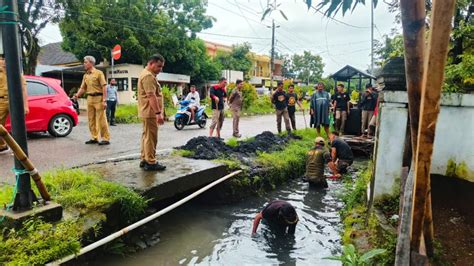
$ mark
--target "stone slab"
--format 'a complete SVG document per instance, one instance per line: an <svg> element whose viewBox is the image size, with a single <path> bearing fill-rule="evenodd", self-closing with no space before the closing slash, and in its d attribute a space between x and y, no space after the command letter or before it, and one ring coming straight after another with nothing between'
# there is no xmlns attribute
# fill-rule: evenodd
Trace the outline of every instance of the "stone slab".
<svg viewBox="0 0 474 266"><path fill-rule="evenodd" d="M474 94L449 93L441 93L441 106L455 106L470 107L474 107ZM408 103L408 96L407 92L403 91L384 91L380 93L380 102L401 103Z"/></svg>
<svg viewBox="0 0 474 266"><path fill-rule="evenodd" d="M151 172L145 171L139 167L140 160L126 160L118 162L109 162L96 165L90 165L83 168L83 169L95 171L103 176L106 180L118 183L134 190L140 193L147 198L153 201L157 201L169 198L187 191L200 188L204 185L216 180L227 174L227 170L224 164L217 163L210 161L190 159L170 154L159 156L160 163L167 166L166 171Z"/></svg>
<svg viewBox="0 0 474 266"><path fill-rule="evenodd" d="M62 219L63 209L61 205L57 203L53 202L49 202L46 204L41 204L38 206L36 206L30 210L21 212L3 210L0 210L0 217L6 216L4 222L3 220L2 226L17 228L19 228L23 222L33 217L42 217L43 220L49 222L54 222L58 221Z"/></svg>

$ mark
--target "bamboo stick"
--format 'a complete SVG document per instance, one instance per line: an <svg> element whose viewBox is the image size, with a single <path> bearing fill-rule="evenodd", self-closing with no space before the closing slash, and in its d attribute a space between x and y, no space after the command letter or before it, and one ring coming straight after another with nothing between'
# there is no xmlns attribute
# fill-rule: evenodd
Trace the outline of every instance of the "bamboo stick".
<svg viewBox="0 0 474 266"><path fill-rule="evenodd" d="M4 139L7 144L12 150L15 156L20 162L26 170L30 172L30 175L34 181L39 192L40 192L41 196L44 201L50 201L51 197L48 192L45 186L41 180L41 177L31 161L24 152L18 144L8 132L1 124L0 126L0 137Z"/></svg>
<svg viewBox="0 0 474 266"><path fill-rule="evenodd" d="M423 231L425 232L424 236L426 243L432 243L433 237L431 210L430 177L431 160L432 156L436 125L440 109L441 88L443 83L445 66L447 57L449 41L452 24L451 24L455 6L455 0L434 0L431 19L431 30L429 38L427 54L423 78L420 118L416 155L415 168L415 175L413 205L413 217L411 228L411 247L413 251L419 251ZM427 250L427 254L432 254L432 250Z"/></svg>
<svg viewBox="0 0 474 266"><path fill-rule="evenodd" d="M425 32L425 19L426 13L424 0L400 0L401 18L403 27L405 68L408 98L409 116L409 125L411 145L405 145L411 148L412 160L411 167L414 167L417 144L417 138L419 123L419 115L424 64ZM412 208L410 200L413 192L412 179L405 179L400 182L411 187L402 187L401 190L405 196L401 198L400 216L401 220L399 230L399 236L397 240L396 255L396 260L395 265L407 265L410 260L410 240L409 235L411 223L411 217ZM408 176L414 176L411 168Z"/></svg>

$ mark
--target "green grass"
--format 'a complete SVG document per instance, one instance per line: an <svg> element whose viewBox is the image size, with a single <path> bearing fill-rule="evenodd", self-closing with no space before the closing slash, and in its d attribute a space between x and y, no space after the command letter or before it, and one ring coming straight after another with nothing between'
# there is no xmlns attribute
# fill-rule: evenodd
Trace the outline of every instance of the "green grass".
<svg viewBox="0 0 474 266"><path fill-rule="evenodd" d="M118 204L120 208L120 219L122 223L130 223L142 216L147 206L147 201L140 195L133 191L118 184L105 181L97 174L80 170L57 170L43 175L43 181L55 202L60 203L66 211L79 211L81 217L68 220L53 224L44 222L37 218L27 221L20 230L4 230L4 234L0 234L0 265L41 265L47 262L78 251L80 247L80 242L83 231L83 218L91 213L99 213L104 212L114 204ZM9 203L13 193L13 187L5 186L0 191L0 204Z"/></svg>
<svg viewBox="0 0 474 266"><path fill-rule="evenodd" d="M138 123L141 121L138 117L138 108L136 104L132 104L128 105L119 105L117 108L115 116L116 116L116 122L118 123L125 124L134 123Z"/></svg>
<svg viewBox="0 0 474 266"><path fill-rule="evenodd" d="M229 146L233 148L237 147L239 144L239 142L237 138L231 137L233 138L228 139L226 143Z"/></svg>
<svg viewBox="0 0 474 266"><path fill-rule="evenodd" d="M173 155L184 157L190 157L194 156L195 152L190 150L180 149L176 149L173 151Z"/></svg>
<svg viewBox="0 0 474 266"><path fill-rule="evenodd" d="M241 169L242 165L242 164L238 159L230 158L223 158L219 159L213 160L215 162L225 164L230 171Z"/></svg>

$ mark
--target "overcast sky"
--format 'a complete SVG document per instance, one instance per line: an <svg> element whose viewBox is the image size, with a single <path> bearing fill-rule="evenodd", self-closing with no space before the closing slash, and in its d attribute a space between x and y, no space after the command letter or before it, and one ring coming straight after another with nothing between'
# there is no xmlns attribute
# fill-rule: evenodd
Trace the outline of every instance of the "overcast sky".
<svg viewBox="0 0 474 266"><path fill-rule="evenodd" d="M266 27L271 25L271 18L275 19L276 25L281 27L276 29L276 52L287 54L302 53L305 49L322 56L325 65L324 72L325 76L333 73L348 64L363 70L368 69L370 64L370 6L359 5L352 13L348 12L344 17L340 13L334 18L345 23L345 24L332 20L313 10L308 10L303 0L277 0L281 4L280 8L286 15L289 20L285 20L279 12L275 12L265 20L261 21L265 0L209 0L208 15L213 16L216 20L213 27L198 35L203 39L228 45L246 42L250 43L253 51L262 54L269 54L271 46L271 29ZM383 34L389 34L393 28L399 29L400 26L395 24L395 15L388 12L388 6L382 1L378 1L378 5L375 11L375 24L374 39L380 39ZM62 40L58 25L48 25L40 35L41 45ZM312 1L318 3L321 1Z"/></svg>

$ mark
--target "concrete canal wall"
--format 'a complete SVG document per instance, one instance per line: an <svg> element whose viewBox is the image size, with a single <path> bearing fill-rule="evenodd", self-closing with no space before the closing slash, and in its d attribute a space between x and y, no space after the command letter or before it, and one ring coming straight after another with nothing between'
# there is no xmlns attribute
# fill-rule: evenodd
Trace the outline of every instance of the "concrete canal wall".
<svg viewBox="0 0 474 266"><path fill-rule="evenodd" d="M441 108L437 123L432 162L431 173L448 176L474 182L474 95L468 94L446 93L442 95ZM408 97L406 92L398 91L387 91L380 94L378 138L376 142L375 155L375 182L374 195L376 199L394 192L399 186L399 181L402 174L402 164L405 139L405 133L407 129L408 109Z"/></svg>

